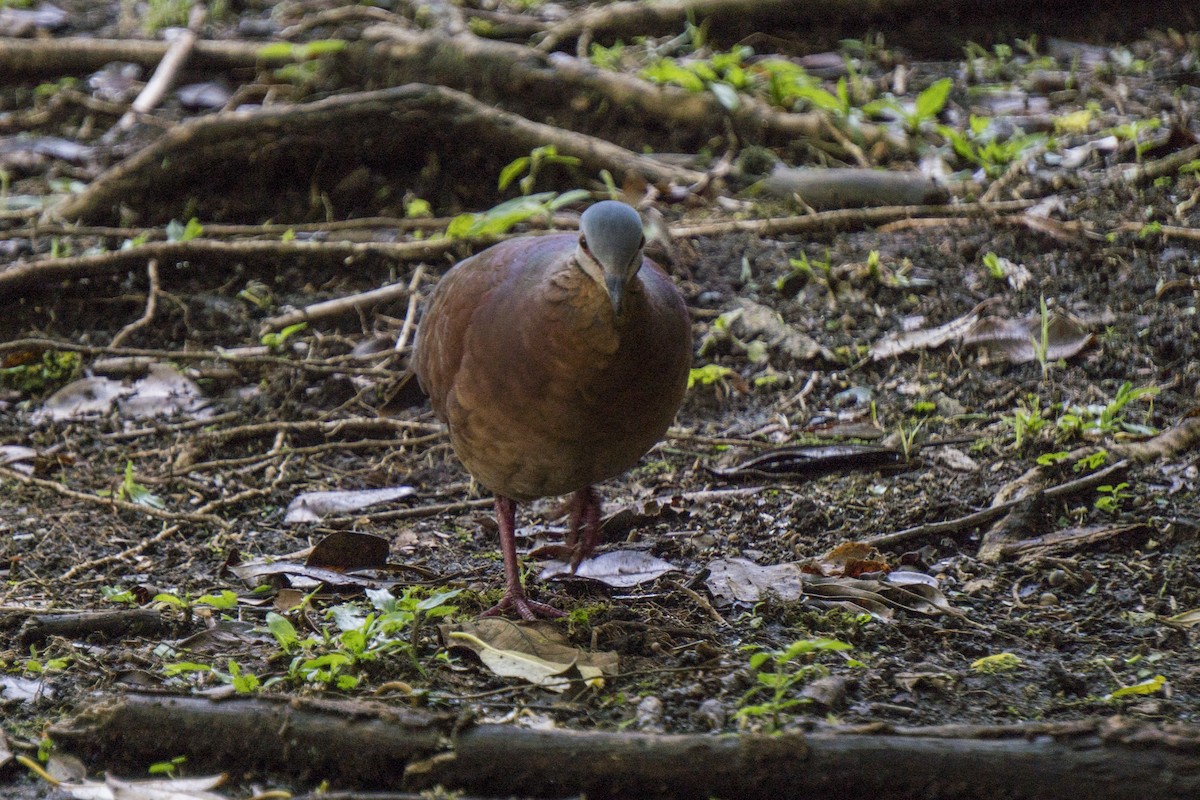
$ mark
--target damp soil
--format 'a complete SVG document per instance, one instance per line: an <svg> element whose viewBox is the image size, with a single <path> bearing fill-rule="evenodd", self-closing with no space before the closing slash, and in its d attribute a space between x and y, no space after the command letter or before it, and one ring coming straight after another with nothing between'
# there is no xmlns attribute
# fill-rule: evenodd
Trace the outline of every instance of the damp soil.
<svg viewBox="0 0 1200 800"><path fill-rule="evenodd" d="M233 620L264 626L272 594L253 591L228 569L237 560L297 558L338 526L387 538L389 564L419 568L420 591L458 589L456 617L471 618L497 600L502 579L494 521L442 434L405 447L377 436L307 435L286 423L378 417L436 425L399 358L389 364L395 378L303 369L302 363L333 364L367 340L395 338L408 311L406 298L307 328L273 360L231 363L174 361L195 376L221 426L286 424L270 433L211 445L196 457L201 469L178 466L179 453L215 427L172 416L140 423L116 415L39 424L33 416L55 385L0 392L0 444L36 449L35 477L72 491L0 477L0 706L10 746L36 742L44 725L70 717L99 696L139 688L203 692L221 683L213 674L170 675L165 666L186 659L226 670L230 659L267 684L261 692L362 698L568 729L722 732L875 723L901 726L1061 721L1121 713L1146 720L1200 722L1200 651L1185 612L1200 609L1200 461L1195 448L1127 468L1112 489L1035 502L1007 521L1018 540L1079 528L1124 531L1086 543L994 559L979 557L987 526L962 527L882 546L873 558L887 569L924 573L958 613L933 615L896 607L882 617L766 592L758 601L721 605L707 591L709 565L739 557L765 565L816 560L840 545L979 512L1048 453L1114 448L1184 423L1200 403L1200 241L1156 233L1153 223L1197 229L1198 171L1184 170L1147 183L1058 184L1049 171L1024 184L1029 195L1057 196L1055 214L1096 234L1072 241L987 217L779 236L732 233L677 241L668 265L693 312L698 366L719 365L729 372L689 391L671 433L632 471L601 485L606 511L635 510L602 547L643 551L672 563L677 572L635 588L537 579L536 561L527 576L532 596L571 613L561 627L574 646L619 653L621 669L600 688L567 698L492 674L470 654L448 650L432 624L417 636L416 660L395 652L352 667L356 686L339 690L296 678L275 639L255 634L188 653L180 642ZM270 270L170 271L153 320L123 343L169 363L173 351L260 346L261 320L274 311L411 279L412 264L370 264L312 273L281 262ZM72 281L1 300L0 340L51 339L76 345L103 345L145 310L147 278L133 272L119 280ZM886 335L949 323L987 302L988 313L1010 318L1069 311L1094 337L1087 348L1060 363L1008 363L950 343L873 361L869 347ZM845 441L903 448L917 442L902 470L845 468L832 474L728 477L713 472L778 446ZM17 635L32 612L113 610L133 604L159 610L169 626L155 636L53 637L30 649ZM777 713L747 715L745 708L766 702L750 654L820 637L852 647L792 664L820 691ZM1120 86L1135 86L1138 109L1195 142L1196 85L1165 69L1107 81L1095 102L1110 103ZM411 485L411 497L328 524L285 525L284 511L299 492L380 488ZM746 299L765 305L833 357L799 360L768 338L739 336L726 315ZM718 202L654 203L669 224L802 213L783 200ZM0 222L7 262L115 242L93 236L27 237L16 218ZM519 508L522 547L556 540L564 526L562 501L551 497ZM1125 384L1158 390L1121 408L1113 425L1083 436L1068 416L1112 406ZM316 593L292 622L301 630L330 630L327 608L366 600L355 590ZM163 500L166 517L104 503L122 491L128 466L134 482ZM1196 66L1165 45L1165 34L1106 46L1142 58L1169 50L1194 80ZM11 190L34 193L72 169L52 160L21 175ZM220 524L177 517L221 497ZM1022 281L988 273L989 252L1026 274ZM244 601L226 610L193 600L227 590ZM38 134L78 132L84 115L75 114ZM1047 486L1079 477L1068 462L1048 471ZM2 791L31 792L27 779L9 770ZM939 62L927 69L962 81L961 64ZM425 295L450 261L428 262ZM388 513L440 504L449 509L429 516ZM0 86L12 112L29 92ZM87 372L103 354L83 354L79 368ZM1020 429L1032 410L1041 427Z"/></svg>

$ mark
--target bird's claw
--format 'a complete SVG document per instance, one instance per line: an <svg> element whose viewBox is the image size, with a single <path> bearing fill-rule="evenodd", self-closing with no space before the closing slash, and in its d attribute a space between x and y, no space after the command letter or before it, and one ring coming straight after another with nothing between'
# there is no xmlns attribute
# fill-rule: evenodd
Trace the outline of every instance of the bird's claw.
<svg viewBox="0 0 1200 800"><path fill-rule="evenodd" d="M501 615L505 610L512 609L524 620L531 621L541 618L551 619L564 617L568 614L547 604L529 600L524 594L508 590L499 603L482 613L481 616L485 617Z"/></svg>

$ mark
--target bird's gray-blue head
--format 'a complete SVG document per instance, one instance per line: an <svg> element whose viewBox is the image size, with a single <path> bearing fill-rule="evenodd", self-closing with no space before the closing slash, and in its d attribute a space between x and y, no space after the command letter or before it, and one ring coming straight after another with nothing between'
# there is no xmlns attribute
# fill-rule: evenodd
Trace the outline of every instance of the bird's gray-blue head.
<svg viewBox="0 0 1200 800"><path fill-rule="evenodd" d="M577 257L581 267L604 287L608 294L616 314L620 316L626 286L641 267L644 238L641 218L636 210L621 202L608 200L596 203L584 211L580 224L580 239Z"/></svg>

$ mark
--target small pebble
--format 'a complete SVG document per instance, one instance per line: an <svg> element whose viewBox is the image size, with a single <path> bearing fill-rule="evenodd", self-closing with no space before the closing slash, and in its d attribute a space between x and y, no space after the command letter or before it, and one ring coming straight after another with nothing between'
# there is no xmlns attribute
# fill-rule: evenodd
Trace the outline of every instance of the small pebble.
<svg viewBox="0 0 1200 800"><path fill-rule="evenodd" d="M727 713L721 702L715 698L710 698L703 701L697 708L696 715L699 722L712 730L719 730L725 726L727 718Z"/></svg>
<svg viewBox="0 0 1200 800"><path fill-rule="evenodd" d="M635 715L634 726L642 731L659 732L663 730L662 722L664 710L662 699L652 695L644 698L638 704Z"/></svg>

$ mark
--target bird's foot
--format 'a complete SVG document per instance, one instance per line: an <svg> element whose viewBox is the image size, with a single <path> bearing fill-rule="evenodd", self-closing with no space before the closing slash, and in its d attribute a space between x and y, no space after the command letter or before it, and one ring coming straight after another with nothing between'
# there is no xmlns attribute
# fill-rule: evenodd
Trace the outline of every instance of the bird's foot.
<svg viewBox="0 0 1200 800"><path fill-rule="evenodd" d="M506 610L512 609L524 620L532 621L541 618L553 619L568 616L565 612L546 604L530 600L523 593L509 589L505 593L500 602L480 615L485 617L502 615Z"/></svg>
<svg viewBox="0 0 1200 800"><path fill-rule="evenodd" d="M590 555L603 538L600 528L600 499L598 493L590 486L574 492L571 502L572 510L569 529L566 538L566 544L571 550L570 565L572 573L576 571L580 563Z"/></svg>

